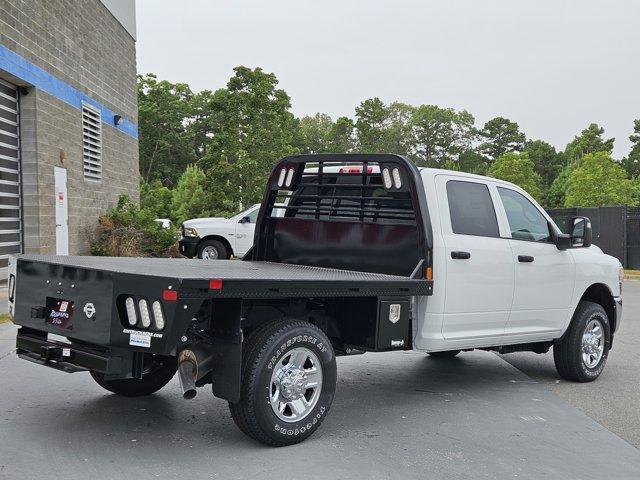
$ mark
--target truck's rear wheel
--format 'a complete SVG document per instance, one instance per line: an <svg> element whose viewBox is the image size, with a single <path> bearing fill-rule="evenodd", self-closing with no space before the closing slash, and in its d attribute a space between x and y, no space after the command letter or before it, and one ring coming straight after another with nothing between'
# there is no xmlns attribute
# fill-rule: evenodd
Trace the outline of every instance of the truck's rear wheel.
<svg viewBox="0 0 640 480"><path fill-rule="evenodd" d="M563 337L555 343L553 349L556 368L561 377L567 380L582 382L589 382L595 380L602 372L606 363L611 341L610 324L606 312L602 306L592 302L583 301L580 302L572 319L571 325Z"/></svg>
<svg viewBox="0 0 640 480"><path fill-rule="evenodd" d="M211 260L228 259L229 255L227 249L223 243L217 240L205 240L200 243L198 247L198 258L206 260Z"/></svg>
<svg viewBox="0 0 640 480"><path fill-rule="evenodd" d="M239 403L229 403L231 414L237 426L247 435L263 443L273 446L283 446L298 443L310 436L320 425L328 413L334 396L336 383L336 363L333 349L326 335L318 328L306 322L289 320L271 323L257 329L248 336L243 345L243 357L241 397Z"/></svg>
<svg viewBox="0 0 640 480"><path fill-rule="evenodd" d="M100 386L109 391L124 396L131 397L144 396L152 394L164 387L173 377L177 370L177 362L175 357L158 356L148 355L145 359L145 365L141 379L131 379L105 380L103 372L90 371L91 376Z"/></svg>
<svg viewBox="0 0 640 480"><path fill-rule="evenodd" d="M462 350L451 350L447 351L429 352L428 351L428 355L434 358L443 359L448 358L452 358L458 355L461 351Z"/></svg>

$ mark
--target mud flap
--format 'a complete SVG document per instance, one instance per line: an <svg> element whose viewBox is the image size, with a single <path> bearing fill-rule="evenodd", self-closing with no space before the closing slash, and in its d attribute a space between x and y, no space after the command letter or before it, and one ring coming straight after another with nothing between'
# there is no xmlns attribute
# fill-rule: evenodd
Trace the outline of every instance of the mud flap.
<svg viewBox="0 0 640 480"><path fill-rule="evenodd" d="M217 299L212 302L212 343L214 355L213 368L211 374L213 395L236 404L240 398L242 350L241 310L243 301L239 299Z"/></svg>

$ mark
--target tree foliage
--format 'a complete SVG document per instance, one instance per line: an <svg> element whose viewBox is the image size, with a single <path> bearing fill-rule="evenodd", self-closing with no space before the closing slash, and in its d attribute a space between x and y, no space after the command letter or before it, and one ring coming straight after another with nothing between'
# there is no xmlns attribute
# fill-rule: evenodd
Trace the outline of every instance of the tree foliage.
<svg viewBox="0 0 640 480"><path fill-rule="evenodd" d="M186 122L191 116L191 103L193 95L188 85L180 83L174 84L164 80L159 82L154 74L138 76L139 142L140 174L143 180L148 181L169 179L175 181L190 162L194 161L192 142L192 134Z"/></svg>
<svg viewBox="0 0 640 480"><path fill-rule="evenodd" d="M489 171L490 176L514 183L525 190L538 201L541 202L541 186L542 180L539 174L535 170L535 164L529 157L528 153L508 152L498 157L493 163Z"/></svg>
<svg viewBox="0 0 640 480"><path fill-rule="evenodd" d="M517 123L503 116L490 119L478 131L473 115L467 111L427 104L415 106L399 102L386 103L376 97L364 100L355 109L353 119L345 116L334 119L323 113L297 118L292 115L290 97L279 86L277 77L261 68L236 67L226 85L217 89L192 92L188 85L160 80L153 74L138 77L141 192L141 208L154 216L178 221L197 216L228 216L248 205L261 200L266 177L276 161L287 154L332 152L395 153L407 156L419 165L492 175L514 182L527 190L547 207L593 204L595 198L579 185L581 180L599 178L606 185L616 185L624 190L620 195L602 194L598 201L637 202L640 171L640 120L635 120L631 152L620 162L604 162L598 152L604 152L610 158L614 143L597 123L591 124L571 140L562 152L543 140L527 140ZM629 179L638 179L631 183L618 182L621 167ZM597 160L581 161L589 155L596 155ZM604 179L603 172L614 177Z"/></svg>
<svg viewBox="0 0 640 480"><path fill-rule="evenodd" d="M621 163L627 173L629 178L640 178L640 119L636 119L634 122L634 133L628 137L632 143L632 147L628 156L623 159Z"/></svg>
<svg viewBox="0 0 640 480"><path fill-rule="evenodd" d="M508 152L522 151L526 140L524 133L520 132L518 124L504 117L496 117L486 122L479 134L482 140L482 142L478 148L482 154L493 160Z"/></svg>
<svg viewBox="0 0 640 480"><path fill-rule="evenodd" d="M600 151L593 153L589 153L583 156L569 174L566 189L564 207L573 207L580 206L584 207L606 205L620 205L625 204L634 205L638 203L636 186L628 179L625 171L619 163L614 161L606 151Z"/></svg>
<svg viewBox="0 0 640 480"><path fill-rule="evenodd" d="M615 138L603 139L604 132L604 128L593 122L571 141L567 145L565 149L565 154L568 163L575 161L590 153L605 152L611 155L614 145Z"/></svg>

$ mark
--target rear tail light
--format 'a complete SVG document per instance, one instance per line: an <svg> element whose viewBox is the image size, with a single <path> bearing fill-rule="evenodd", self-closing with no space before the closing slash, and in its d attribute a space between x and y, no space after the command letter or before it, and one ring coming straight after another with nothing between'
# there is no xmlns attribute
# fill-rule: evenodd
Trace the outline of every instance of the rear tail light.
<svg viewBox="0 0 640 480"><path fill-rule="evenodd" d="M286 177L285 184L286 187L290 187L292 183L294 173L294 169L293 168L289 168L288 172Z"/></svg>
<svg viewBox="0 0 640 480"><path fill-rule="evenodd" d="M397 189L400 189L402 185L400 173L398 168L394 168L392 172L394 184Z"/></svg>
<svg viewBox="0 0 640 480"><path fill-rule="evenodd" d="M284 183L286 175L286 170L284 167L280 172L278 180L278 186L281 187L285 184Z"/></svg>
<svg viewBox="0 0 640 480"><path fill-rule="evenodd" d="M155 326L157 330L163 330L165 326L165 322L163 314L162 307L159 301L154 301L152 305L153 314L154 318Z"/></svg>
<svg viewBox="0 0 640 480"><path fill-rule="evenodd" d="M125 303L126 311L127 315L127 319L128 323L132 326L136 325L137 321L137 316L136 312L134 299L131 297L127 297Z"/></svg>
<svg viewBox="0 0 640 480"><path fill-rule="evenodd" d="M138 304L140 312L141 320L141 325L145 328L149 328L151 325L151 320L147 299L141 299Z"/></svg>
<svg viewBox="0 0 640 480"><path fill-rule="evenodd" d="M385 188L388 189L392 188L393 185L390 172L388 168L384 168L382 171L382 175Z"/></svg>

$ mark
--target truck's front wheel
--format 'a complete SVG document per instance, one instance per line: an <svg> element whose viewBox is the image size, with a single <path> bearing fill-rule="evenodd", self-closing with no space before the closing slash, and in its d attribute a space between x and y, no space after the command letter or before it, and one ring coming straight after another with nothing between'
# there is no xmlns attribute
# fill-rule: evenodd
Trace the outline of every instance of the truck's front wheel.
<svg viewBox="0 0 640 480"><path fill-rule="evenodd" d="M336 363L333 349L327 337L320 329L306 322L289 320L271 323L258 328L247 337L243 346L242 384L240 402L229 404L232 417L239 428L247 435L263 443L273 446L283 446L298 443L310 436L320 425L328 413L334 396L336 383Z"/></svg>
<svg viewBox="0 0 640 480"><path fill-rule="evenodd" d="M91 376L100 386L109 391L124 396L131 397L144 396L152 394L164 387L173 377L177 370L177 362L175 357L170 357L149 355L145 355L145 363L142 378L110 380L105 380L104 374L96 371L90 371Z"/></svg>
<svg viewBox="0 0 640 480"><path fill-rule="evenodd" d="M611 337L609 320L605 310L601 305L592 302L582 301L578 305L569 328L563 337L554 344L553 351L556 368L561 377L568 380L580 382L587 382L595 380L601 373L606 363L610 347Z"/></svg>

